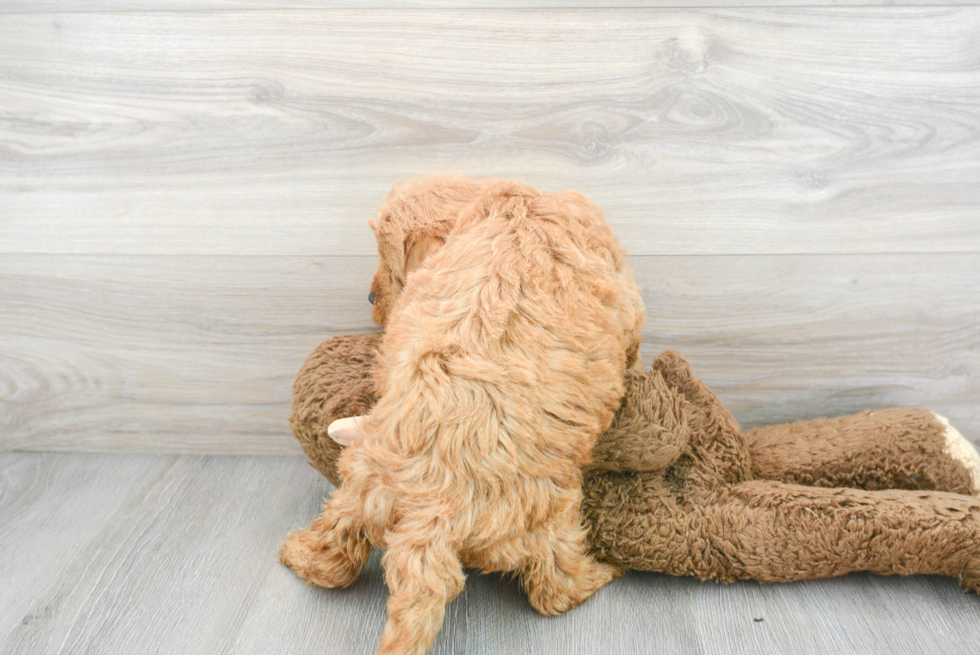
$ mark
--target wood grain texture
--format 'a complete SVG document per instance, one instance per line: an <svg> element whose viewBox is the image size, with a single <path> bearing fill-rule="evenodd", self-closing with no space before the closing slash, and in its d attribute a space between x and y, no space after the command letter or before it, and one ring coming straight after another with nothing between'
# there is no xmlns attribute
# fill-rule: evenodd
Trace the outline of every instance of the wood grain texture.
<svg viewBox="0 0 980 655"><path fill-rule="evenodd" d="M12 569L12 578L46 572L31 591L31 602L0 642L0 653L84 652L223 653L248 612L248 603L262 584L263 574L279 566L274 553L295 511L310 507L319 483L313 476L296 475L308 468L302 459L225 458L217 462L202 457L110 458L89 457L12 459L6 455L3 462L31 463L56 469L47 478L53 488L43 498L29 505L22 524L5 531L4 558L23 547L14 539L48 514L61 523L73 517L56 500L72 500L80 489L90 495L104 486L131 487L131 492L112 499L117 508L89 507L78 513L96 527L90 539L77 539L69 532L56 540L63 561L40 562L40 571ZM82 481L78 480L80 466L94 473Z"/></svg>
<svg viewBox="0 0 980 655"><path fill-rule="evenodd" d="M392 181L443 166L481 175L519 177L547 189L580 188L601 205L633 254L980 252L980 65L980 7L795 9L482 11L378 10L12 14L0 21L0 253L305 255L372 254L374 245L363 227Z"/></svg>
<svg viewBox="0 0 980 655"><path fill-rule="evenodd" d="M292 381L309 351L328 335L373 330L365 293L375 265L373 257L176 257L5 255L0 264L0 450L120 450L162 452L296 454L300 451L287 426ZM980 295L980 257L971 254L918 255L691 256L630 258L647 306L643 353L646 362L669 347L683 352L745 427L903 405L926 406L950 418L968 439L980 440Z"/></svg>
<svg viewBox="0 0 980 655"><path fill-rule="evenodd" d="M954 6L975 5L974 0L373 0L366 2L358 0L76 0L1 0L0 13L114 12L133 11L206 11L352 9L372 10L383 9L545 9L584 8L604 9L675 8L686 9L722 7L814 7L855 6Z"/></svg>
<svg viewBox="0 0 980 655"><path fill-rule="evenodd" d="M0 562L0 643L13 630L26 631L59 610L58 603L48 606L37 603L44 591L72 567L78 567L79 549L98 547L100 535L112 517L122 511L132 494L139 492L144 480L158 480L170 461L164 457L120 458L17 455L0 454ZM15 652L1 647L3 653Z"/></svg>
<svg viewBox="0 0 980 655"><path fill-rule="evenodd" d="M172 453L297 454L286 424L292 379L309 350L331 334L372 330L365 294L375 263L373 238L364 225L393 181L439 168L524 179L546 189L580 188L604 208L628 250L648 307L644 359L670 347L680 349L745 426L900 405L926 405L947 416L974 442L980 440L980 185L980 6L781 8L813 0L696 0L697 6L771 5L697 10L677 0L601 1L602 10L377 10L351 0L0 0L0 401L0 449L147 451L166 455L0 453L0 653L373 653L383 624L386 593L377 555L353 589L331 592L307 587L274 559L285 532L306 525L332 487L299 457L202 457ZM549 620L533 613L515 582L469 572L466 590L450 607L433 653L957 653L975 653L980 631L980 604L947 578L854 576L793 585L717 584L632 572L565 617ZM525 0L382 0L370 6L501 7L528 4ZM891 0L822 0L819 5L892 5ZM537 6L575 6L583 0L545 0Z"/></svg>
<svg viewBox="0 0 980 655"><path fill-rule="evenodd" d="M306 525L332 487L300 458L0 453L0 519L0 652L24 654L56 652L234 654L287 652L297 655L366 655L374 652L381 633L387 594L376 553L358 583L348 590L323 590L307 586L274 559L277 545L288 530ZM433 655L514 653L627 654L657 652L714 655L718 653L972 653L980 634L980 603L975 595L962 595L954 579L933 577L879 577L862 574L809 583L769 585L739 583L728 586L633 571L605 588L581 607L559 618L540 617L530 608L517 582L468 570L466 589L448 608L445 624L432 651Z"/></svg>

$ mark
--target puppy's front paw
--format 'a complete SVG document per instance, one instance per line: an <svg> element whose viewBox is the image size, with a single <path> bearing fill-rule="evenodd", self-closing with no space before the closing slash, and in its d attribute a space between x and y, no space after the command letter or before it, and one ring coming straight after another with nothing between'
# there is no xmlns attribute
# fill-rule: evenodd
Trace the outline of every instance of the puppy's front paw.
<svg viewBox="0 0 980 655"><path fill-rule="evenodd" d="M307 529L289 533L278 553L278 559L311 585L329 588L346 587L352 585L357 579L363 564L354 561L341 550L330 536Z"/></svg>

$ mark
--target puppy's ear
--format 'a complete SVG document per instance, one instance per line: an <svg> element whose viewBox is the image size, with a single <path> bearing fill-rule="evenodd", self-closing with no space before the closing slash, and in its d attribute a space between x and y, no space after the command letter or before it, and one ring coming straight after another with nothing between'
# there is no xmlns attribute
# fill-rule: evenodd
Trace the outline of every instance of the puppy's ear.
<svg viewBox="0 0 980 655"><path fill-rule="evenodd" d="M396 284L402 285L406 274L404 270L405 254L405 243L407 238L401 226L390 220L385 220L380 223L369 221L369 225L375 232L381 264L379 271L386 270Z"/></svg>
<svg viewBox="0 0 980 655"><path fill-rule="evenodd" d="M405 255L404 264L404 271L406 276L412 271L419 267L444 244L444 240L438 237L426 234L412 233L405 239L404 248Z"/></svg>

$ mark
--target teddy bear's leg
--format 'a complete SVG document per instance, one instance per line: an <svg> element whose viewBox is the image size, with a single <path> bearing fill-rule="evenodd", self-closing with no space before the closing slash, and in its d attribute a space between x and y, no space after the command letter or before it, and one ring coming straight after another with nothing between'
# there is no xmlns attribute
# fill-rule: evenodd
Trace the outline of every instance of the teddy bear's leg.
<svg viewBox="0 0 980 655"><path fill-rule="evenodd" d="M325 504L322 514L314 520L308 529L291 532L282 545L278 554L280 561L294 570L294 572L310 584L328 588L347 587L356 581L371 552L371 545L364 534L359 522L360 510L359 500L342 485Z"/></svg>
<svg viewBox="0 0 980 655"><path fill-rule="evenodd" d="M975 495L980 495L980 457L975 449L945 418L925 409L900 408L829 419L824 419L758 428L746 432L745 437L750 449L753 477L823 487L853 487L871 490L895 488L933 490Z"/></svg>
<svg viewBox="0 0 980 655"><path fill-rule="evenodd" d="M603 586L624 573L624 569L616 565L596 561L587 551L585 536L577 509L572 508L545 528L529 535L524 539L525 548L529 552L520 568L520 578L533 608L541 614L551 616L563 613L581 604Z"/></svg>
<svg viewBox="0 0 980 655"><path fill-rule="evenodd" d="M591 553L599 559L627 568L729 582L740 578L731 573L725 559L714 548L712 538L714 526L707 509L727 497L720 488L721 496L702 499L700 494L692 495L684 493L686 485L659 474L602 474L587 477L584 482L585 493L582 508Z"/></svg>
<svg viewBox="0 0 980 655"><path fill-rule="evenodd" d="M709 538L739 576L770 582L829 577L856 571L869 571L881 574L938 574L957 577L966 590L980 591L980 500L970 496L932 491L827 489L765 481L754 481L731 486L727 501L713 505L708 513L709 524L716 533Z"/></svg>
<svg viewBox="0 0 980 655"><path fill-rule="evenodd" d="M431 522L404 520L386 535L387 550L382 560L390 593L387 606L388 617L378 655L422 655L428 651L443 622L446 605L462 591L465 578L458 555L451 547L445 534L432 529Z"/></svg>
<svg viewBox="0 0 980 655"><path fill-rule="evenodd" d="M869 571L881 574L939 574L957 577L966 590L980 591L980 501L976 497L932 491L829 489L756 480L681 499L661 478L637 476L617 481L601 476L592 479L586 506L594 552L604 559L632 568L727 582L748 578L764 582L783 582L837 576L856 571Z"/></svg>

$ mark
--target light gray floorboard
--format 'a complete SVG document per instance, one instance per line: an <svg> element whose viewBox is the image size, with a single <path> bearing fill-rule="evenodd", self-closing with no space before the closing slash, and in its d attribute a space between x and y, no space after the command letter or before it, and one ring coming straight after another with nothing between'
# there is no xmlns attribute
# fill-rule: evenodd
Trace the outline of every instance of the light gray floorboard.
<svg viewBox="0 0 980 655"><path fill-rule="evenodd" d="M99 546L106 527L123 508L134 493L139 493L145 480L158 480L174 458L162 457L122 458L50 456L6 454L0 457L0 609L0 635L6 635L13 630L30 631L35 624L47 622L52 614L60 611L59 598L44 600L44 592L64 573L78 568L80 550Z"/></svg>
<svg viewBox="0 0 980 655"><path fill-rule="evenodd" d="M12 568L6 573L17 587L22 587L22 576L33 576L28 601L2 609L0 616L14 618L0 644L3 653L104 652L214 653L228 651L268 570L281 567L275 559L276 546L298 511L312 512L312 502L328 488L301 458L228 458L76 455L71 456L3 455L10 487L2 508L23 506L20 524L5 525L2 560L20 556L33 545L17 537L28 537L40 525L76 522L85 526L82 535L68 528L50 536L52 554ZM34 469L49 470L43 481L44 493L36 499L21 498L21 476L35 477ZM109 499L85 505L80 497L100 493Z"/></svg>
<svg viewBox="0 0 980 655"><path fill-rule="evenodd" d="M309 522L332 487L300 458L82 454L0 453L0 653L216 653L373 654L382 628L387 594L376 553L360 581L349 590L322 590L305 585L274 558L284 533ZM630 654L652 652L687 653L973 653L980 638L980 598L961 594L955 580L935 577L886 578L862 574L806 583L764 586L752 583L721 585L634 571L603 590L581 607L559 618L540 617L531 610L516 582L470 571L465 592L451 605L433 653L444 655L507 653Z"/></svg>
<svg viewBox="0 0 980 655"><path fill-rule="evenodd" d="M615 230L633 255L915 252L980 252L980 140L978 136L980 7L862 7L794 9L467 11L144 12L10 15L0 22L0 94L4 119L0 126L0 253L308 255L373 255L374 242L364 227L393 181L446 167L481 176L518 177L547 190L581 189L605 210Z"/></svg>

